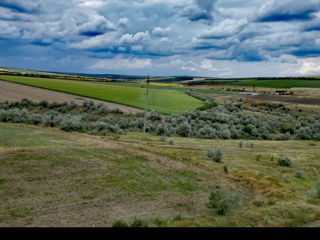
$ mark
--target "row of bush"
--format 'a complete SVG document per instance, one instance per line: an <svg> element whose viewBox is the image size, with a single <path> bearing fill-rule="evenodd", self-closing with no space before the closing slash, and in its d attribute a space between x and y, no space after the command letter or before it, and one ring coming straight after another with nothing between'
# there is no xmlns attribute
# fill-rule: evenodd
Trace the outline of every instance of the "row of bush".
<svg viewBox="0 0 320 240"><path fill-rule="evenodd" d="M320 139L320 115L313 115L298 118L296 126L292 126L288 125L288 119L279 117L275 122L274 118L265 118L257 114L249 114L244 112L242 106L238 104L225 103L204 111L197 110L195 111L188 111L183 114L176 114L164 116L152 110L148 115L146 127L146 131L162 136L188 136L209 139L270 139L285 140L294 139ZM110 111L104 104L95 104L91 101L84 101L81 106L71 103L50 103L43 101L37 103L24 99L19 102L7 103L0 105L0 121L5 122L41 124L45 126L53 127L57 126L66 131L87 131L96 134L106 135L111 132L120 133L126 131L139 132L143 130L144 122L143 113L133 114L124 114L119 110ZM66 112L58 111L62 107L66 107Z"/></svg>

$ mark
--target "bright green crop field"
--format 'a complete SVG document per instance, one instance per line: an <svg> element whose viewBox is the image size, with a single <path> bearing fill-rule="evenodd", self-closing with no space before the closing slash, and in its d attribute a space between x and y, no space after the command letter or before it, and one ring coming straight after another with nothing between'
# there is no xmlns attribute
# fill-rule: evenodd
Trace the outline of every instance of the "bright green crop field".
<svg viewBox="0 0 320 240"><path fill-rule="evenodd" d="M134 87L117 85L105 83L97 83L80 81L39 78L0 75L0 80L23 84L51 90L74 94L77 95L121 104L142 109L144 109L145 103L145 88ZM203 105L201 101L185 94L184 92L180 91L164 89L157 89L151 88L148 107L149 110L154 110L165 114L182 113L187 110L193 110Z"/></svg>
<svg viewBox="0 0 320 240"><path fill-rule="evenodd" d="M320 88L320 80L308 80L300 79L302 80L296 79L292 79L288 80L253 80L255 81L250 80L246 80L233 83L227 85L240 86L253 86L253 84L257 87L276 88L292 88L296 87L313 88Z"/></svg>

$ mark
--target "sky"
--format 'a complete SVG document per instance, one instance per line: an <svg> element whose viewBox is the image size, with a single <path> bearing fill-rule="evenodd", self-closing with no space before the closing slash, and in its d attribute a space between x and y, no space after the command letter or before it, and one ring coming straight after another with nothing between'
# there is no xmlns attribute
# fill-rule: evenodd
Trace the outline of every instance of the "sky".
<svg viewBox="0 0 320 240"><path fill-rule="evenodd" d="M276 77L320 75L320 0L116 0L0 0L0 66L47 71L144 75L158 76L181 75L228 78L233 77Z"/></svg>

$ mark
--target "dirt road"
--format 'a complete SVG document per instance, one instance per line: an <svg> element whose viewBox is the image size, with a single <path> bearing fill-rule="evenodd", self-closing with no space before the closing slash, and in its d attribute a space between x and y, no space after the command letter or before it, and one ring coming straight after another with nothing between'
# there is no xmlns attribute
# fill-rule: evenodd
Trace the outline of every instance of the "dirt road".
<svg viewBox="0 0 320 240"><path fill-rule="evenodd" d="M74 95L70 94L53 91L34 87L2 81L0 81L0 103L7 101L5 100L12 101L19 101L23 98L27 98L33 101L37 102L42 100L46 100L49 102L54 102L73 101L77 104L81 104L85 100L91 100L96 103L102 103L111 109L119 108L124 112L129 113L130 111L133 113L142 112L142 110L131 107L125 106L120 104L112 103L104 101L96 100L89 98Z"/></svg>

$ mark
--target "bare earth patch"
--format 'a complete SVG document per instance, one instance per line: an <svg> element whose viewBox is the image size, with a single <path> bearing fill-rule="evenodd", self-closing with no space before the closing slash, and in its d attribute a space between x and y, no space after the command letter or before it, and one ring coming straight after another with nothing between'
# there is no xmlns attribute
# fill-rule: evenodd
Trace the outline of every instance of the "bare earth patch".
<svg viewBox="0 0 320 240"><path fill-rule="evenodd" d="M102 103L111 109L119 108L124 112L129 113L130 111L134 113L143 111L135 108L113 103L93 99L74 95L65 93L48 90L19 84L11 83L3 81L0 81L0 102L11 101L19 101L23 98L27 98L33 101L37 101L46 100L49 102L56 102L73 101L77 104L81 104L85 100L91 100L95 103Z"/></svg>
<svg viewBox="0 0 320 240"><path fill-rule="evenodd" d="M274 95L276 96L268 95L259 95L257 96L242 96L242 98L249 98L261 100L268 101L275 101L293 103L299 104L314 105L320 105L320 99L312 98L301 98L285 96L280 96Z"/></svg>

